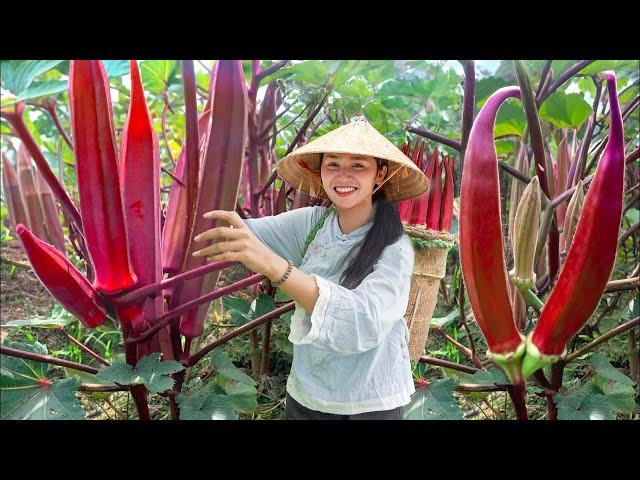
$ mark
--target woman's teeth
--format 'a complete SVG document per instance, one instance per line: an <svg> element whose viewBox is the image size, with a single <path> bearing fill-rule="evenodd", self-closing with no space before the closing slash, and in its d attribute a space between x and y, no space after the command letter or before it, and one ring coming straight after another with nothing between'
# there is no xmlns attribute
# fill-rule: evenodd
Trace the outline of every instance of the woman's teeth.
<svg viewBox="0 0 640 480"><path fill-rule="evenodd" d="M349 187L347 188L343 187L335 187L335 191L336 191L339 193L350 193L356 190L356 188L354 187Z"/></svg>

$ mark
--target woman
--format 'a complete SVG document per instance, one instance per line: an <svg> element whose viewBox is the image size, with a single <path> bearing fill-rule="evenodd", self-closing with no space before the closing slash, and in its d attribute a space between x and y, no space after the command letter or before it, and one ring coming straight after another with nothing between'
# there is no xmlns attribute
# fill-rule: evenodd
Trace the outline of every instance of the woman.
<svg viewBox="0 0 640 480"><path fill-rule="evenodd" d="M322 206L300 208L274 216L243 220L233 211L210 211L204 216L227 221L232 227L216 227L197 236L196 241L214 240L213 244L193 254L210 256L211 261L241 261L248 269L266 276L296 303L289 338L293 345L293 365L287 382L286 419L403 419L403 409L414 391L408 349L408 329L403 316L407 307L414 258L412 245L404 233L395 202L420 195L428 189L429 180L409 159L366 121L361 118L321 137L293 152L278 162L276 169L283 180L312 195L333 202L331 209ZM319 229L306 250L305 241L315 225Z"/></svg>

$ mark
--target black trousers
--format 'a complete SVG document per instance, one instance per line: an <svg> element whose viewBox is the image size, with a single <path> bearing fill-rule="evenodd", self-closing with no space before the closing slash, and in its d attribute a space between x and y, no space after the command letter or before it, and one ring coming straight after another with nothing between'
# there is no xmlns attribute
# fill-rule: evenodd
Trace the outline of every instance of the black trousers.
<svg viewBox="0 0 640 480"><path fill-rule="evenodd" d="M322 412L309 409L300 404L287 393L285 404L285 419L288 420L402 420L404 414L403 407L401 406L391 410L366 412L352 415L341 415Z"/></svg>

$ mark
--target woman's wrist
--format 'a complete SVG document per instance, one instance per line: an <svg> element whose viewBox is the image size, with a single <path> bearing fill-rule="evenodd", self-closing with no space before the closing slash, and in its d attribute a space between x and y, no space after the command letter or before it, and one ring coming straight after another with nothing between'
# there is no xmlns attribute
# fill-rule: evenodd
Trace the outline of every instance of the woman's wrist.
<svg viewBox="0 0 640 480"><path fill-rule="evenodd" d="M270 262L271 266L268 272L264 273L271 282L274 282L282 278L282 277L286 272L289 266L289 262L279 256L275 255L272 262Z"/></svg>

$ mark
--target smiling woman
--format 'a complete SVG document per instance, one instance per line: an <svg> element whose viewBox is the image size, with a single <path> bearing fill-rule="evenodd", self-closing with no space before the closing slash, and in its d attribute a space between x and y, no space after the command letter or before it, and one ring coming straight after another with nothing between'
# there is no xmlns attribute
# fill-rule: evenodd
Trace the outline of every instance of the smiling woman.
<svg viewBox="0 0 640 480"><path fill-rule="evenodd" d="M333 202L331 209L322 206L300 208L274 216L242 220L235 212L214 211L206 215L228 221L233 228L219 227L199 235L196 240L227 239L198 251L196 255L213 255L210 261L239 261L252 270L265 275L296 303L289 339L293 344L293 365L287 384L286 417L290 419L402 419L402 406L409 402L414 389L408 351L408 330L403 316L407 306L414 259L412 245L404 233L395 201L420 195L427 189L428 179L409 159L362 118L323 136L283 158L276 167L282 179L302 190Z"/></svg>

